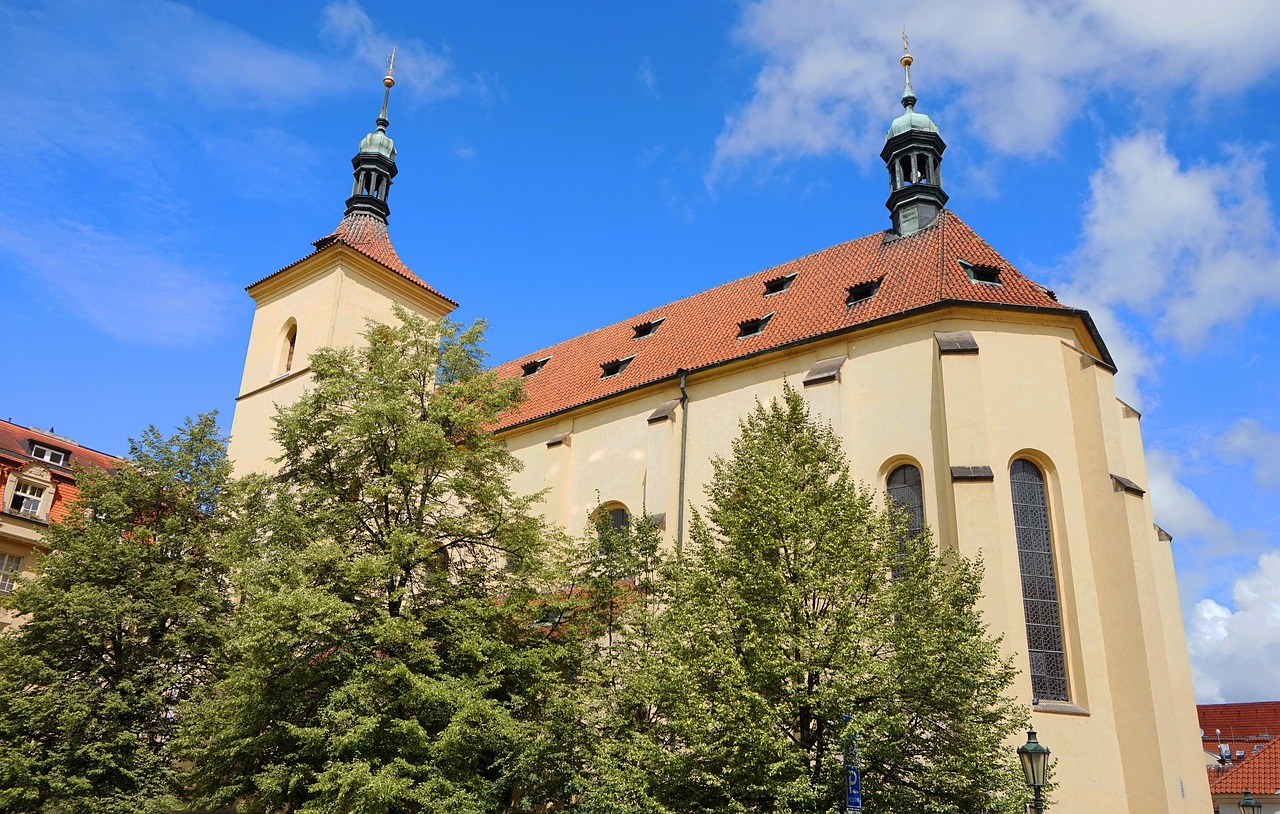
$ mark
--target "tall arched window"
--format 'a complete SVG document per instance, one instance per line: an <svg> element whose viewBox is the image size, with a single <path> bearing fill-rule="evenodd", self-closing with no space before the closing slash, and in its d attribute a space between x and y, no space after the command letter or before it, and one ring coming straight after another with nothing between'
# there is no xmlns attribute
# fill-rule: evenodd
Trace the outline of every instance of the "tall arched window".
<svg viewBox="0 0 1280 814"><path fill-rule="evenodd" d="M924 529L924 515L921 472L915 465L905 464L894 469L887 481L887 489L888 495L895 505L907 513L909 518L909 532L912 537L919 535Z"/></svg>
<svg viewBox="0 0 1280 814"><path fill-rule="evenodd" d="M1036 465L1025 459L1014 460L1010 470L1015 526L1022 588L1033 696L1038 699L1068 701L1069 697L1060 612L1044 475Z"/></svg>

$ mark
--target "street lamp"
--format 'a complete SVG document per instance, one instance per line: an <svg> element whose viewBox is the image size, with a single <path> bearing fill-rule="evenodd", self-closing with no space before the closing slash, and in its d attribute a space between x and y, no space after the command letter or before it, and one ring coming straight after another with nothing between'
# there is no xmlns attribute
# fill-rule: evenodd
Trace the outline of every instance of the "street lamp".
<svg viewBox="0 0 1280 814"><path fill-rule="evenodd" d="M1038 742L1034 729L1028 729L1028 741L1017 749L1024 773L1026 784L1034 790L1034 808L1035 814L1042 814L1043 810L1041 794L1042 787L1047 783L1047 769L1050 750ZM1242 803L1241 812L1247 814L1259 814L1261 808L1245 810Z"/></svg>
<svg viewBox="0 0 1280 814"><path fill-rule="evenodd" d="M1238 805L1241 814L1261 814L1263 808L1262 804L1255 800L1251 795L1248 789L1245 789L1243 798Z"/></svg>

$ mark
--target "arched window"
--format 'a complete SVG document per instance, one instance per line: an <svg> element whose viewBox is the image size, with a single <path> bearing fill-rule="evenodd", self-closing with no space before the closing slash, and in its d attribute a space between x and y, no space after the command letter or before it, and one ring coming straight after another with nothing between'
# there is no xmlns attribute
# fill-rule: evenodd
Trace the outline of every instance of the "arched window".
<svg viewBox="0 0 1280 814"><path fill-rule="evenodd" d="M924 524L924 515L921 472L915 465L905 464L894 469L887 481L887 489L888 495L895 505L907 513L909 518L909 533L913 538L923 532Z"/></svg>
<svg viewBox="0 0 1280 814"><path fill-rule="evenodd" d="M1010 470L1015 527L1022 588L1033 696L1045 700L1069 700L1060 608L1054 563L1052 539L1044 477L1040 469L1029 460L1019 459L1013 462Z"/></svg>
<svg viewBox="0 0 1280 814"><path fill-rule="evenodd" d="M288 328L285 335L283 352L284 362L284 373L291 372L296 347L297 329L296 323L291 323Z"/></svg>
<svg viewBox="0 0 1280 814"><path fill-rule="evenodd" d="M629 529L630 516L626 507L618 503L604 504L597 510L593 518L599 536L603 536L604 530L609 527L616 532L624 533Z"/></svg>

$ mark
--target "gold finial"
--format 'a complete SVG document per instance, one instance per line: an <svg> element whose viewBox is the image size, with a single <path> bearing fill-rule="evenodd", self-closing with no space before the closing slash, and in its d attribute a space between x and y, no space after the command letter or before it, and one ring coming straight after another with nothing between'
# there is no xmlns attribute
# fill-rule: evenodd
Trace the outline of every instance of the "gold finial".
<svg viewBox="0 0 1280 814"><path fill-rule="evenodd" d="M388 71L383 81L385 86L389 89L394 86L395 82L393 77L395 54L395 48L394 45L389 57L389 62Z"/></svg>
<svg viewBox="0 0 1280 814"><path fill-rule="evenodd" d="M913 62L913 59L909 52L907 31L904 25L902 30L903 54L900 61L904 68L909 68Z"/></svg>

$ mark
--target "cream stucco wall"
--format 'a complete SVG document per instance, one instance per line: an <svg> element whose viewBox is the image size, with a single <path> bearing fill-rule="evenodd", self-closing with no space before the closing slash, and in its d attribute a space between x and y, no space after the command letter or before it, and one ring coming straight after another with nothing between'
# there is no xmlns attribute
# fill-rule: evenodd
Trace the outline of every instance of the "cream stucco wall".
<svg viewBox="0 0 1280 814"><path fill-rule="evenodd" d="M439 318L450 312L454 305L411 283L373 261L339 244L310 256L279 274L249 287L256 306L246 357L246 361L231 431L229 454L237 473L272 471L279 449L272 436L275 405L294 403L311 381L306 359L320 347L344 347L358 345L369 320L385 323L394 322L394 304L428 318ZM292 369L285 371L286 335L290 325L297 327Z"/></svg>
<svg viewBox="0 0 1280 814"><path fill-rule="evenodd" d="M684 501L701 506L714 455L727 455L739 421L756 403L781 395L784 380L800 389L804 375L818 360L845 356L838 380L802 389L814 412L828 420L842 438L855 475L880 490L893 467L911 461L923 471L926 518L940 544L983 559L987 572L981 609L994 631L1004 634L1004 648L1024 670L1026 642L1008 467L1020 456L1034 460L1046 473L1072 703L1044 702L1032 708L1030 681L1024 674L1015 689L1032 710L1032 723L1056 757L1056 812L1208 812L1210 808L1169 544L1157 539L1148 498L1118 489L1111 474L1147 484L1137 414L1115 398L1111 371L1083 349L1098 353L1078 320L964 308L687 375L688 402L667 421L646 421L661 402L682 397L674 380L505 432L508 447L526 465L513 484L523 492L549 489L541 509L572 533L584 528L590 511L601 501L618 501L636 512L665 513L667 539L674 546L684 537L678 523L681 422L688 421ZM933 332L970 330L980 349L976 355L940 355ZM993 480L952 481L951 466L990 466ZM547 441L565 432L566 441L548 449Z"/></svg>

